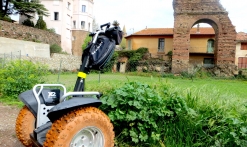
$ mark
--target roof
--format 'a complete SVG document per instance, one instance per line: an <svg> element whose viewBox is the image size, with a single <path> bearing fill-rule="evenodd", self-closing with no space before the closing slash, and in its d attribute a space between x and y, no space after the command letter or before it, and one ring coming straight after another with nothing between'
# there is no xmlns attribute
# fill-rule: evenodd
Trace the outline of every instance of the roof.
<svg viewBox="0 0 247 147"><path fill-rule="evenodd" d="M141 35L140 36L144 35L142 36L149 35L173 35L173 28L149 28L142 30L131 35L134 35L132 36L139 35L137 36ZM192 28L190 32L192 34L210 35L214 35L215 33L213 28L205 28L201 27L200 29L199 27L199 32L198 34L197 28Z"/></svg>
<svg viewBox="0 0 247 147"><path fill-rule="evenodd" d="M240 33L237 33L236 40L242 42L247 42L247 33L242 32L238 32Z"/></svg>

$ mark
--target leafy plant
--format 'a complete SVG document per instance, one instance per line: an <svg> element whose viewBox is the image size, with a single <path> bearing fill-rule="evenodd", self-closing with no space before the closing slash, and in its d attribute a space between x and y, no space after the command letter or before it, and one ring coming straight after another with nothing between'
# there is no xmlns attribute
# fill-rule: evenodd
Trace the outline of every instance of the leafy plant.
<svg viewBox="0 0 247 147"><path fill-rule="evenodd" d="M0 69L0 92L5 96L9 96L13 98L17 98L17 97L20 93L30 89L36 84L45 82L44 81L44 77L47 73L47 67L44 66L39 64L35 64L29 61L23 60L24 61L18 60L7 63L3 69Z"/></svg>
<svg viewBox="0 0 247 147"><path fill-rule="evenodd" d="M160 139L164 137L162 134L164 129L164 120L171 121L176 120L177 116L183 113L187 114L187 107L185 101L180 97L176 94L170 94L166 93L165 97L161 97L156 91L156 89L151 87L148 85L137 82L126 83L123 87L114 90L107 95L102 98L101 99L103 103L102 108L108 115L113 122L115 130L116 135L118 135L117 139L119 143L124 142L128 142L131 144L138 144L144 146L149 146L153 144L157 144Z"/></svg>
<svg viewBox="0 0 247 147"><path fill-rule="evenodd" d="M87 34L86 38L85 38L82 46L82 50L84 50L88 45L92 38L92 37L89 36L89 34Z"/></svg>
<svg viewBox="0 0 247 147"><path fill-rule="evenodd" d="M63 50L62 49L59 45L55 44L52 44L50 47L50 53L59 53Z"/></svg>
<svg viewBox="0 0 247 147"><path fill-rule="evenodd" d="M23 21L22 24L26 26L33 27L34 27L34 25L33 21L29 20L31 19L27 19Z"/></svg>
<svg viewBox="0 0 247 147"><path fill-rule="evenodd" d="M44 21L42 16L39 16L39 18L35 26L35 28L42 29L43 30L47 30L46 22Z"/></svg>

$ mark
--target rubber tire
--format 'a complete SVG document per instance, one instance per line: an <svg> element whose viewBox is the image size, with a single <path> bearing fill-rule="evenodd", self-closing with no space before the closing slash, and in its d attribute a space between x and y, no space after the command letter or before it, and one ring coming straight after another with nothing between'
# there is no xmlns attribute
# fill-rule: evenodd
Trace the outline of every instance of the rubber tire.
<svg viewBox="0 0 247 147"><path fill-rule="evenodd" d="M16 120L16 124L15 128L17 137L22 144L27 147L32 147L33 144L30 137L30 133L32 133L35 128L35 118L28 108L25 105L20 111Z"/></svg>
<svg viewBox="0 0 247 147"><path fill-rule="evenodd" d="M96 127L101 130L104 136L105 143L104 141L104 147L113 147L114 145L114 139L115 135L113 130L113 126L109 119L107 115L100 110L94 107L83 107L74 110L61 117L59 120L54 121L51 128L48 132L46 136L46 140L43 146L46 147L66 147L70 146L70 143L74 135L79 131L88 126L92 126Z"/></svg>

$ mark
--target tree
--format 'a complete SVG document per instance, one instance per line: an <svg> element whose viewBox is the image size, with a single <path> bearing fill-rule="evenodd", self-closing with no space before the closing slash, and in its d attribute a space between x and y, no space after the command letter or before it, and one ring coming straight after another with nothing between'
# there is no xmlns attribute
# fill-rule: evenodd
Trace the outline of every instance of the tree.
<svg viewBox="0 0 247 147"><path fill-rule="evenodd" d="M122 32L123 32L123 36L122 41L120 45L122 48L123 49L127 48L126 47L126 39L123 37L125 37L127 33L126 32L125 26L124 25Z"/></svg>
<svg viewBox="0 0 247 147"><path fill-rule="evenodd" d="M47 30L47 27L45 21L44 21L42 16L39 16L39 18L35 26L35 28L42 29L43 30Z"/></svg>
<svg viewBox="0 0 247 147"><path fill-rule="evenodd" d="M82 50L84 50L92 39L93 38L88 35L90 34L87 34L86 38L85 38L82 46Z"/></svg>
<svg viewBox="0 0 247 147"><path fill-rule="evenodd" d="M99 26L96 22L95 18L94 18L92 23L93 29L92 27L93 30L91 31L96 32L97 29L98 31L99 27Z"/></svg>
<svg viewBox="0 0 247 147"><path fill-rule="evenodd" d="M44 7L45 6L38 1L40 0L30 0L32 1L26 0L0 0L0 19L5 18L3 17L8 16L12 14L18 14L26 16L28 18L33 18L32 14L37 13L39 15L44 16L48 16L48 10Z"/></svg>
<svg viewBox="0 0 247 147"><path fill-rule="evenodd" d="M29 18L23 21L25 22L21 23L26 26L33 27L34 27L34 25L33 20L32 22Z"/></svg>

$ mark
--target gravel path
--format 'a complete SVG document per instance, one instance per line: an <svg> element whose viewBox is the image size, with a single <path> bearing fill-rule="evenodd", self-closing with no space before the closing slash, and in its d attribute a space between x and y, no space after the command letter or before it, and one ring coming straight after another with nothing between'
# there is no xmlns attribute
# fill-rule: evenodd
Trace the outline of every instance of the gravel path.
<svg viewBox="0 0 247 147"><path fill-rule="evenodd" d="M19 141L16 136L15 129L15 122L20 109L14 106L7 106L0 103L0 147L24 147Z"/></svg>

